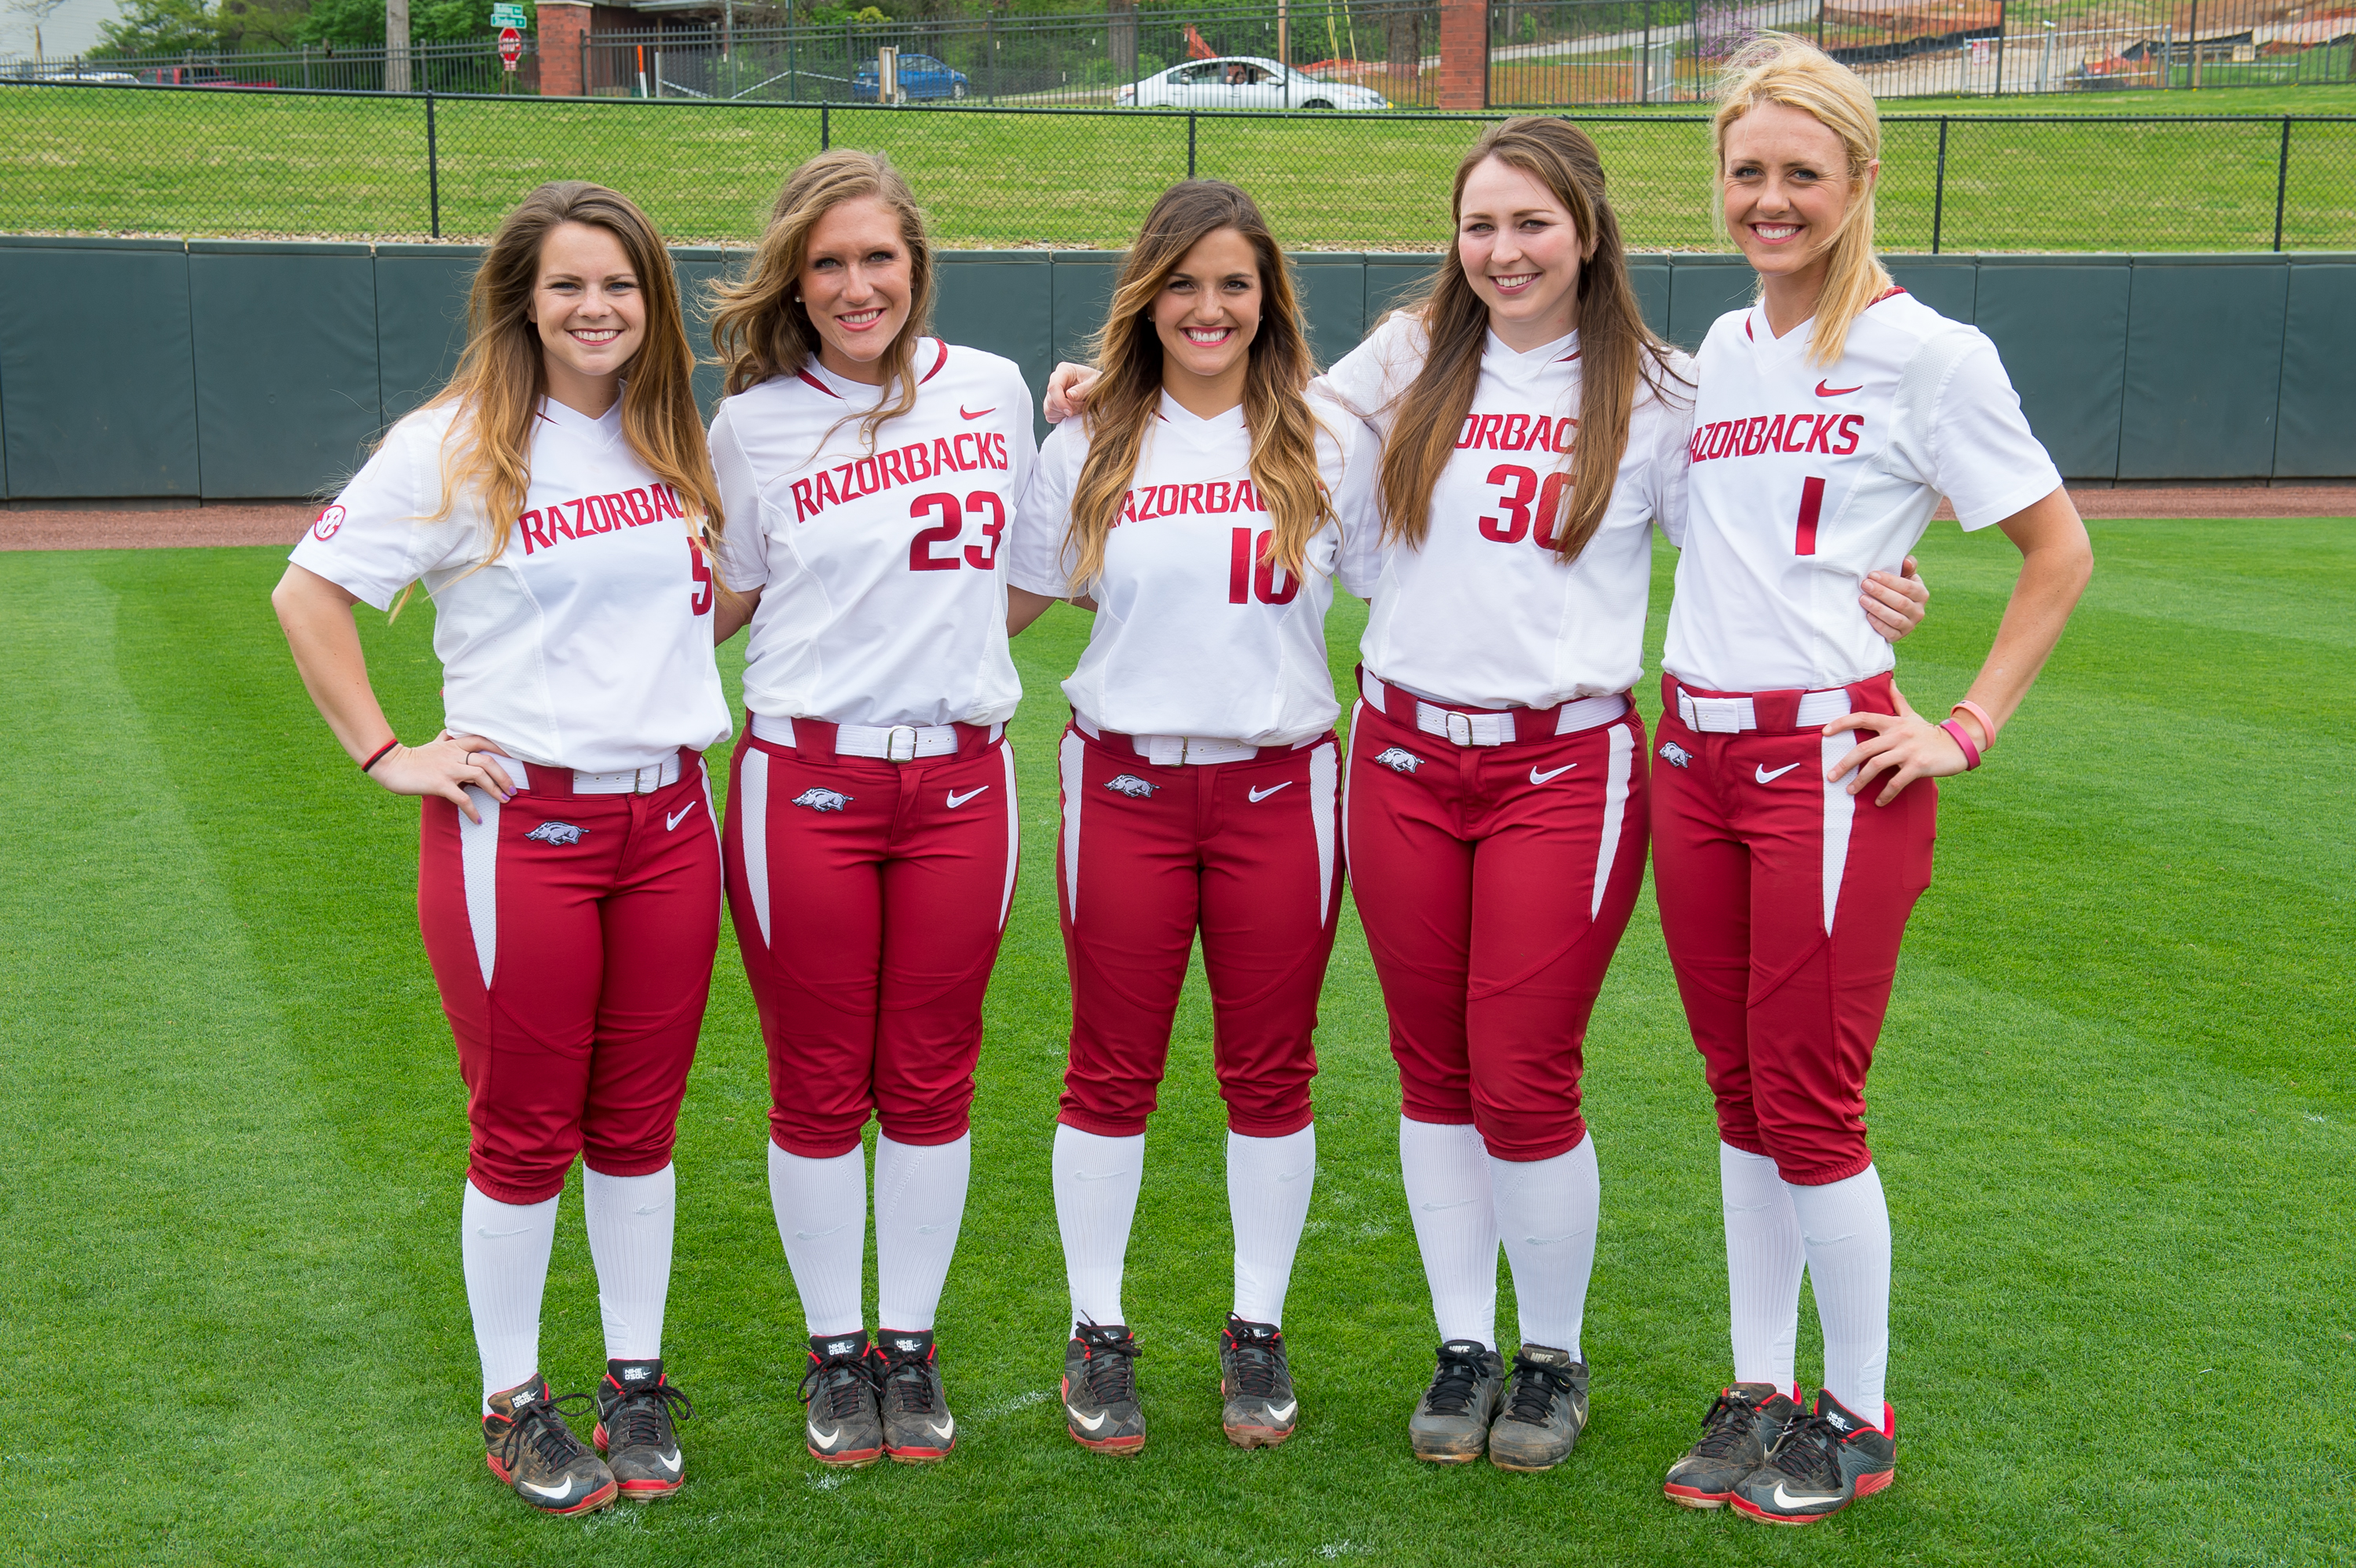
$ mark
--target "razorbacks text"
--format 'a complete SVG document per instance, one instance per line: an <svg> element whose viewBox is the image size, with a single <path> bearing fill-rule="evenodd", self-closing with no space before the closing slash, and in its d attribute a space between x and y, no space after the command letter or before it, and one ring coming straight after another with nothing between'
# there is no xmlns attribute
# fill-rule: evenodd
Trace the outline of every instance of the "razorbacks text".
<svg viewBox="0 0 2356 1568"><path fill-rule="evenodd" d="M528 557L536 549L552 548L559 540L586 538L621 528L640 527L665 517L678 518L683 516L680 496L669 485L659 484L618 493L584 496L526 512L518 520Z"/></svg>
<svg viewBox="0 0 2356 1568"><path fill-rule="evenodd" d="M1692 463L1768 453L1812 453L1843 457L1857 452L1864 415L1802 412L1786 415L1761 415L1743 420L1715 421L1696 430L1688 446Z"/></svg>
<svg viewBox="0 0 2356 1568"><path fill-rule="evenodd" d="M990 469L1005 470L1010 467L1004 434L993 432L963 431L954 436L917 442L823 470L791 485L798 523L819 516L830 507L903 485L926 482L947 473Z"/></svg>

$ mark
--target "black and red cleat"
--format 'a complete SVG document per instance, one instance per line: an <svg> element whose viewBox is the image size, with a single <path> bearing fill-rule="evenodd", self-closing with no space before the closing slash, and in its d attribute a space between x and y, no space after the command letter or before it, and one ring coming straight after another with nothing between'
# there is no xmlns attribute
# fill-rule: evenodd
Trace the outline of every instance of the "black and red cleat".
<svg viewBox="0 0 2356 1568"><path fill-rule="evenodd" d="M1803 1525L1827 1517L1890 1485L1895 1472L1894 1417L1885 1403L1882 1426L1866 1424L1826 1391L1819 1390L1814 1411L1791 1422L1762 1467L1738 1485L1730 1501L1739 1513L1765 1524Z"/></svg>
<svg viewBox="0 0 2356 1568"><path fill-rule="evenodd" d="M1136 1384L1135 1361L1140 1352L1131 1332L1123 1325L1083 1324L1076 1325L1067 1346L1062 1392L1068 1432L1075 1441L1097 1452L1126 1456L1140 1452L1145 1444L1145 1426Z"/></svg>
<svg viewBox="0 0 2356 1568"><path fill-rule="evenodd" d="M846 1336L811 1338L808 1371L799 1390L806 1407L806 1443L811 1456L829 1467L857 1467L875 1463L885 1452L874 1365L866 1334L862 1330Z"/></svg>
<svg viewBox="0 0 2356 1568"><path fill-rule="evenodd" d="M605 1456L622 1499L655 1500L673 1496L683 1483L683 1456L676 1436L674 1420L692 1417L693 1406L682 1392L667 1381L660 1359L633 1361L609 1360L607 1373L596 1392L599 1420L593 1441Z"/></svg>
<svg viewBox="0 0 2356 1568"><path fill-rule="evenodd" d="M903 1463L932 1463L946 1458L956 1444L956 1422L948 1405L938 1366L937 1349L931 1331L905 1331L879 1328L874 1350L884 1449L891 1460Z"/></svg>
<svg viewBox="0 0 2356 1568"><path fill-rule="evenodd" d="M609 1506L616 1497L616 1483L607 1466L571 1431L559 1406L577 1400L586 1404L587 1395L568 1395L562 1402L552 1396L546 1382L536 1375L530 1381L489 1396L490 1412L481 1419L488 1468L527 1505L545 1513L570 1516Z"/></svg>
<svg viewBox="0 0 2356 1568"><path fill-rule="evenodd" d="M1668 1472L1663 1490L1671 1500L1693 1509L1714 1509L1726 1506L1739 1485L1762 1464L1787 1425L1801 1414L1795 1401L1770 1382L1746 1382L1723 1389L1703 1419L1703 1434Z"/></svg>
<svg viewBox="0 0 2356 1568"><path fill-rule="evenodd" d="M1220 1342L1223 1428L1229 1441L1241 1448L1272 1447L1288 1439L1298 1427L1299 1403L1292 1382L1283 1335L1277 1324L1248 1322L1231 1313L1222 1332Z"/></svg>

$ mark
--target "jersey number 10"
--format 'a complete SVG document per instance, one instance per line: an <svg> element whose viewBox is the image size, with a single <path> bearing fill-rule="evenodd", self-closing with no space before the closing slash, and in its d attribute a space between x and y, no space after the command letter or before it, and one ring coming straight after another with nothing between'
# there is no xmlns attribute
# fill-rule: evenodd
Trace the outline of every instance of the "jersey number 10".
<svg viewBox="0 0 2356 1568"><path fill-rule="evenodd" d="M1273 530L1260 531L1256 541L1248 528L1231 529L1230 603L1246 604L1255 597L1263 604L1280 605L1291 603L1300 589L1299 577L1284 572L1267 558L1272 544ZM1275 581L1281 574L1283 580L1280 589Z"/></svg>

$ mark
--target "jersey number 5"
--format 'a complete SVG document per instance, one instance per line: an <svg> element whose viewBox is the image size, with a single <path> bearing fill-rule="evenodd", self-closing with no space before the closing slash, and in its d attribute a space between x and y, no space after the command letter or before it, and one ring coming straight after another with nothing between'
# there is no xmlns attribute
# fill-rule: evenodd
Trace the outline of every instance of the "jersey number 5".
<svg viewBox="0 0 2356 1568"><path fill-rule="evenodd" d="M1482 536L1500 543L1514 544L1528 536L1539 549L1551 551L1556 548L1557 529L1562 509L1562 496L1572 476L1563 472L1549 473L1542 485L1533 470L1520 465L1499 464L1487 475L1487 483L1508 487L1499 495L1497 503L1506 514L1503 519L1483 515L1477 520ZM1530 503L1537 501L1535 516Z"/></svg>
<svg viewBox="0 0 2356 1568"><path fill-rule="evenodd" d="M688 541L691 557L691 615L700 617L710 613L712 607L714 592L712 571L702 552L694 540Z"/></svg>
<svg viewBox="0 0 2356 1568"><path fill-rule="evenodd" d="M980 570L993 569L999 541L1007 523L1001 497L994 491L984 489L970 494L961 505L955 496L945 493L929 493L916 497L911 507L912 519L936 514L941 520L934 526L917 531L909 547L909 568L913 571L950 571L966 564ZM933 553L936 544L953 544L962 533L967 510L990 514L980 529L984 544L968 546L943 558Z"/></svg>
<svg viewBox="0 0 2356 1568"><path fill-rule="evenodd" d="M1290 603L1299 592L1300 579L1290 573L1284 573L1267 556L1273 541L1273 530L1260 531L1256 541L1249 528L1231 529L1230 603L1245 604L1256 596L1260 603L1278 606ZM1280 589L1275 581L1280 573L1284 577Z"/></svg>

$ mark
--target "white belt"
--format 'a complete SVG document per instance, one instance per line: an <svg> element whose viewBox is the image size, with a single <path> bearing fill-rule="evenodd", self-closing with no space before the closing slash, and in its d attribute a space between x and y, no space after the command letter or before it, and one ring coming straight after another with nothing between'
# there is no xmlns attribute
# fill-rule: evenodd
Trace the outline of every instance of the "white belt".
<svg viewBox="0 0 2356 1568"><path fill-rule="evenodd" d="M1464 747L1494 747L1517 739L1515 717L1517 709L1466 713L1418 699L1415 704L1415 728ZM1612 694L1569 701L1556 709L1555 736L1573 733L1615 721L1629 709L1623 695ZM1388 687L1369 672L1362 676L1363 695L1378 711L1387 711Z"/></svg>
<svg viewBox="0 0 2356 1568"><path fill-rule="evenodd" d="M1140 757L1154 766L1206 765L1253 760L1262 749L1255 744L1230 740L1164 735L1131 735L1127 737ZM1075 725L1092 739L1102 739L1105 731L1085 716L1075 711ZM1294 743L1295 750L1315 743L1321 735Z"/></svg>
<svg viewBox="0 0 2356 1568"><path fill-rule="evenodd" d="M574 795L648 795L677 783L681 775L680 757L675 752L659 763L634 769L605 773L572 772L572 790ZM526 764L498 753L477 752L500 765L519 791L530 787Z"/></svg>
<svg viewBox="0 0 2356 1568"><path fill-rule="evenodd" d="M836 726L835 754L885 760L899 763L955 754L961 743L958 726L874 726L842 724ZM792 719L752 713L750 726L754 737L777 745L797 746ZM995 741L1003 727L992 724L990 737Z"/></svg>
<svg viewBox="0 0 2356 1568"><path fill-rule="evenodd" d="M1689 729L1707 733L1736 733L1759 728L1753 698L1746 697L1707 698L1692 696L1680 686L1677 690L1677 715ZM1852 702L1846 688L1804 692L1799 704L1795 724L1801 728L1815 727L1852 712Z"/></svg>

